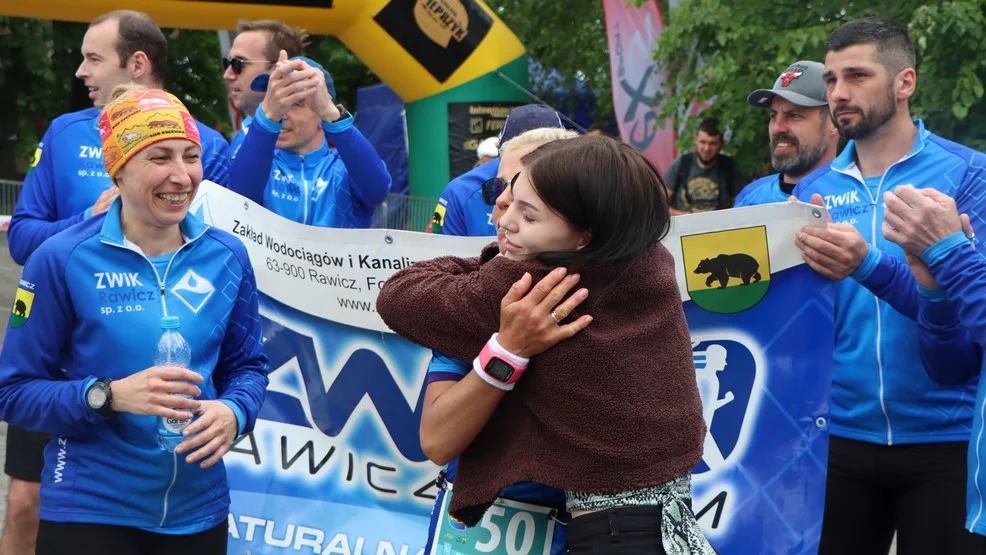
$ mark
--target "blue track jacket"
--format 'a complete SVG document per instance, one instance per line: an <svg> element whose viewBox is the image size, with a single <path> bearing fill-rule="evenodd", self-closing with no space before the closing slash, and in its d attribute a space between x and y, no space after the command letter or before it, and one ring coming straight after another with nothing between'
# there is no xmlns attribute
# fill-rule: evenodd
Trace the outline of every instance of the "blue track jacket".
<svg viewBox="0 0 986 555"><path fill-rule="evenodd" d="M259 107L232 161L229 188L288 219L313 226L344 228L367 228L371 226L374 210L386 199L391 187L391 178L384 163L373 147L354 126L352 116L330 123L322 123L323 132L336 148L331 150L325 141L318 150L300 156L275 147L282 123L271 122Z"/></svg>
<svg viewBox="0 0 986 555"><path fill-rule="evenodd" d="M733 205L734 208L738 207L758 205L788 201L791 195L785 193L780 187L781 174L773 174L761 178L752 182L743 188L736 198Z"/></svg>
<svg viewBox="0 0 986 555"><path fill-rule="evenodd" d="M986 382L981 353L986 340L986 259L981 254L969 251L967 239L959 232L932 245L922 256L939 285L939 290L924 290L920 298L920 312L922 319L922 332L926 329L941 336L956 336L955 325L951 319L933 316L945 307L950 315L958 320L960 328L972 338L978 357L973 359L960 351L947 358L944 354L938 356L937 368L933 371L938 377L955 381L964 380L972 376L978 383L978 393L976 397L973 427L968 455L967 504L966 528L972 532L986 536L986 522L984 512L984 493L986 489L986 442L984 438L984 418L986 414ZM934 344L923 348L936 348Z"/></svg>
<svg viewBox="0 0 986 555"><path fill-rule="evenodd" d="M986 455L986 445L983 441L983 422L986 403L982 350L986 339L986 259L969 246L975 246L959 231L931 246L922 256L940 287L936 289L927 289L917 284L906 263L871 248L857 275L862 274L860 282L897 311L917 321L922 361L930 378L941 385L960 385L979 382L967 466L969 470L967 486L967 529L986 536L986 524L983 520L984 492L986 488L983 466Z"/></svg>
<svg viewBox="0 0 986 555"><path fill-rule="evenodd" d="M231 158L235 158L238 151L245 137L249 130L249 127L253 120L253 116L246 116L241 123L241 129L234 136L230 144L229 152Z"/></svg>
<svg viewBox="0 0 986 555"><path fill-rule="evenodd" d="M39 248L26 264L0 358L0 418L9 424L54 435L44 452L40 516L43 520L129 526L162 533L189 534L215 527L227 519L230 498L222 463L205 470L157 446L157 417L121 413L105 419L90 410L83 399L86 388L98 377L121 379L152 366L164 314L178 316L192 355L191 368L204 376L201 399L220 399L237 413L241 432L251 430L266 393L268 362L262 350L262 336L254 274L243 244L234 236L206 225L189 214L180 225L187 242L165 260L155 259L163 271L124 238L120 222L120 199L107 211L52 237Z"/></svg>
<svg viewBox="0 0 986 555"><path fill-rule="evenodd" d="M496 231L492 217L493 207L485 203L482 194L482 184L497 175L500 161L498 158L479 166L452 180L442 193L434 213L439 216L433 221L432 233L457 236L496 236ZM435 228L436 223L441 229Z"/></svg>
<svg viewBox="0 0 986 555"><path fill-rule="evenodd" d="M932 380L921 361L918 324L859 283L873 267L863 262L852 277L835 285L835 340L831 413L832 435L880 444L968 441L973 423L974 382L966 382L959 385L942 385ZM834 221L852 223L871 246L883 255L905 260L902 249L884 238L881 231L884 208L882 194L906 183L918 188L933 187L955 198L960 211L968 213L977 228L985 227L986 204L982 201L982 189L986 174L986 158L983 154L943 139L927 131L922 122L916 120L917 135L911 152L890 167L884 175L867 185L856 164L855 143L851 141L834 161L803 179L793 191L800 200L808 202L813 193L821 194Z"/></svg>
<svg viewBox="0 0 986 555"><path fill-rule="evenodd" d="M92 108L59 116L52 122L38 146L31 169L24 183L8 228L9 251L14 261L23 266L27 259L46 239L89 217L91 208L101 193L112 185L104 166L98 124L101 109ZM227 186L229 171L228 146L224 136L197 121L202 147L203 178Z"/></svg>
<svg viewBox="0 0 986 555"><path fill-rule="evenodd" d="M885 255L872 246L863 262L853 275L856 280L895 310L918 324L918 340L925 369L930 378L939 384L949 386L962 385L979 375L980 350L969 331L962 324L952 308L944 301L944 293L939 289L927 289L919 285L905 262L891 256ZM961 243L970 245L964 236L960 236Z"/></svg>

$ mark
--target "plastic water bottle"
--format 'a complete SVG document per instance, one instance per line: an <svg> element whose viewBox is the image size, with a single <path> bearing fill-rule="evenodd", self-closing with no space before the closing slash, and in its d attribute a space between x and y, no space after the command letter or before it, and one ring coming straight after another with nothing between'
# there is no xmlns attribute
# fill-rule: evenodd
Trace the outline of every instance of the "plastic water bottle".
<svg viewBox="0 0 986 555"><path fill-rule="evenodd" d="M178 316L164 316L161 321L162 335L158 343L154 362L155 366L168 366L189 368L191 361L191 352L188 343L179 332L180 324ZM182 432L192 419L182 420L171 418L159 417L158 430L158 439L160 447L164 450L174 452L176 448L183 440ZM189 398L189 396L177 394L182 397Z"/></svg>

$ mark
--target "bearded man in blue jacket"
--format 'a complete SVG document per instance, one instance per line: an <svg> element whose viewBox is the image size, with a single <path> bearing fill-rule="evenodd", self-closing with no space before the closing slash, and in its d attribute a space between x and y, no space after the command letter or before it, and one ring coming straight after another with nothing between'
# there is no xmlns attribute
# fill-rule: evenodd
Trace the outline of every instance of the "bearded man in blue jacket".
<svg viewBox="0 0 986 555"><path fill-rule="evenodd" d="M233 158L229 188L280 215L296 222L313 226L343 228L369 228L375 209L386 199L391 187L391 178L382 160L372 146L353 124L353 116L335 101L335 90L331 75L316 61L300 56L288 60L286 52L281 51L277 67L270 75L264 100L256 112L250 130Z"/></svg>
<svg viewBox="0 0 986 555"><path fill-rule="evenodd" d="M910 117L908 102L917 85L915 51L904 27L885 19L867 18L846 23L828 38L824 77L831 114L840 134L851 140L834 162L804 178L793 191L798 199L826 206L834 223L817 231L804 228L796 240L809 266L835 281L835 335L829 457L824 516L819 553L844 555L886 553L896 531L900 552L965 554L984 552L986 538L965 531L966 455L974 420L975 378L942 383L931 378L922 361L919 330L911 310L885 293L897 290L917 293L913 279L899 279L879 289L872 282L884 282L905 258L905 251L882 235L886 205L883 194L905 184L920 189L934 187L955 199L960 210L977 222L986 211L982 196L986 155L936 136Z"/></svg>

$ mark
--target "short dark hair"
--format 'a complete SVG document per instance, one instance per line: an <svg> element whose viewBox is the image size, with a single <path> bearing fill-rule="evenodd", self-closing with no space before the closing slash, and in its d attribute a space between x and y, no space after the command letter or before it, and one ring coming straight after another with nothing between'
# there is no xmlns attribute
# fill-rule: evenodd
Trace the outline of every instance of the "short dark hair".
<svg viewBox="0 0 986 555"><path fill-rule="evenodd" d="M719 127L719 119L714 117L709 117L701 120L699 127L699 131L703 131L710 136L722 136L722 133Z"/></svg>
<svg viewBox="0 0 986 555"><path fill-rule="evenodd" d="M655 166L631 147L610 137L585 135L570 139L548 142L520 159L528 169L531 183L538 196L552 209L581 231L592 231L588 245L577 251L542 253L537 258L551 265L598 264L632 261L667 235L670 225L669 205L663 180Z"/></svg>
<svg viewBox="0 0 986 555"><path fill-rule="evenodd" d="M308 36L305 30L292 27L279 20L269 20L240 21L237 26L237 33L252 31L259 31L267 33L267 39L264 56L271 62L277 62L281 50L285 50L289 58L303 56L308 45Z"/></svg>
<svg viewBox="0 0 986 555"><path fill-rule="evenodd" d="M162 31L148 14L132 10L116 10L99 16L90 23L89 28L105 22L116 20L118 24L118 33L115 49L120 59L120 67L126 67L127 62L131 56L138 52L143 52L147 57L150 63L150 74L158 84L163 84L167 73L168 59L168 43Z"/></svg>
<svg viewBox="0 0 986 555"><path fill-rule="evenodd" d="M826 44L826 52L837 52L853 46L865 44L876 44L875 60L885 67L893 74L907 68L914 68L916 64L916 53L906 27L890 19L874 17L867 17L845 23L833 32L829 37Z"/></svg>

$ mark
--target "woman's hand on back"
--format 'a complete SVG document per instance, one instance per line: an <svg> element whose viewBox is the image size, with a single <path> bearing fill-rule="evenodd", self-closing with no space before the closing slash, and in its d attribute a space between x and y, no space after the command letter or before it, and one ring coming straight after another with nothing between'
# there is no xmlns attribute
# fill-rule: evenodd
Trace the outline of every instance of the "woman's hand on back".
<svg viewBox="0 0 986 555"><path fill-rule="evenodd" d="M179 367L154 366L122 379L111 381L112 400L111 405L114 411L140 415L149 415L182 420L191 418L193 412L199 409L200 402L194 398L202 394L200 389L194 385L203 381L203 376L193 371ZM192 398L179 396L186 395Z"/></svg>
<svg viewBox="0 0 986 555"><path fill-rule="evenodd" d="M588 289L581 288L562 302L565 297L578 282L579 274L567 275L565 268L557 268L542 279L531 290L532 276L527 273L513 285L501 301L501 313L499 334L497 340L504 349L519 357L528 358L541 353L563 340L571 337L587 327L592 320L592 316L584 315L566 325L561 323L588 297Z"/></svg>

